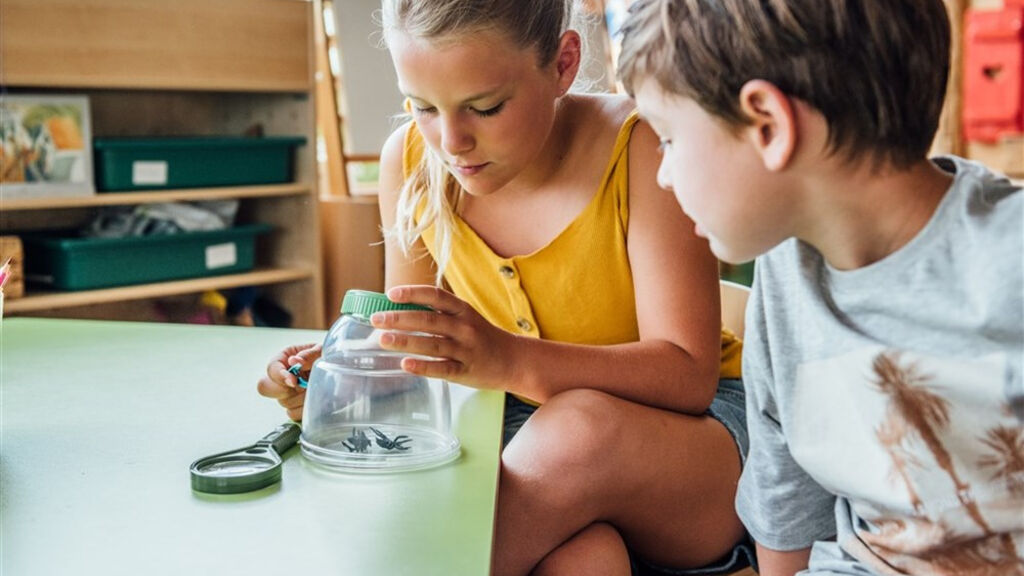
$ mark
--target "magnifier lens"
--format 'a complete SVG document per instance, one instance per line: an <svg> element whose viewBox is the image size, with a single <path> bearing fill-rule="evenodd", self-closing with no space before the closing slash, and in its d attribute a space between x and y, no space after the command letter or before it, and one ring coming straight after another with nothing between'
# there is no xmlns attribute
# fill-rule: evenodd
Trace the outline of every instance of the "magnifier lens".
<svg viewBox="0 0 1024 576"><path fill-rule="evenodd" d="M202 474L209 476L223 477L238 476L242 476L258 472L272 468L276 463L267 459L259 458L240 457L235 459L229 459L217 460L203 463L197 467L197 471Z"/></svg>
<svg viewBox="0 0 1024 576"><path fill-rule="evenodd" d="M191 466L192 487L197 491L222 494L240 493L259 489L279 481L281 473L281 460L276 453L261 451L261 454L250 455L240 451L211 457L198 461Z"/></svg>

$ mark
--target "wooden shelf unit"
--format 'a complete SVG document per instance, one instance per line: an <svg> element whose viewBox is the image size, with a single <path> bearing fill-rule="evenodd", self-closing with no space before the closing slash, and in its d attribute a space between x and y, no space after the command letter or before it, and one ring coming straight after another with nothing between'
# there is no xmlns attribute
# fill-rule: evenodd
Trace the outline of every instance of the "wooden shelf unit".
<svg viewBox="0 0 1024 576"><path fill-rule="evenodd" d="M0 198L0 233L80 226L103 207L179 201L239 200L237 223L261 222L272 225L274 232L258 240L255 271L245 273L78 292L43 291L30 285L24 297L5 301L5 315L61 315L69 317L139 320L140 301L245 286L261 286L264 294L292 313L295 327L324 328L323 287L317 194L312 2L301 0L180 0L170 3L154 0L3 0L0 9L0 83L8 93L52 93L83 94L89 96L93 137L138 136L142 137L240 135L257 127L266 135L305 136L306 144L295 150L293 182L277 185L227 187L96 194L89 197Z"/></svg>

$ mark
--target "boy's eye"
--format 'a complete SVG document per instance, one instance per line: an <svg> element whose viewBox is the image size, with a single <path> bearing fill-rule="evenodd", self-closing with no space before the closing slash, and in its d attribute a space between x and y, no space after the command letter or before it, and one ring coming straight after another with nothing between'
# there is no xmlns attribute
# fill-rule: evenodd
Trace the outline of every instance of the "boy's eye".
<svg viewBox="0 0 1024 576"><path fill-rule="evenodd" d="M479 110L474 108L472 110L478 115L482 117L486 117L493 116L499 113L503 108L506 102L503 102L491 108L483 110Z"/></svg>
<svg viewBox="0 0 1024 576"><path fill-rule="evenodd" d="M660 139L659 142L658 151L662 153L670 146L671 146L671 140L667 139Z"/></svg>

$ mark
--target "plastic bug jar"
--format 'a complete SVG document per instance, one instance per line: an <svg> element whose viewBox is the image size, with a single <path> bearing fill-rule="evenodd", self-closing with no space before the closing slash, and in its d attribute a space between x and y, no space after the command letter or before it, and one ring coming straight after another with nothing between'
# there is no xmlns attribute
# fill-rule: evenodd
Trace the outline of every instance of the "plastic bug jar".
<svg viewBox="0 0 1024 576"><path fill-rule="evenodd" d="M313 462L338 471L355 472L393 472L427 468L450 462L460 455L460 442L451 430L450 392L447 381L410 374L401 369L400 360L410 355L385 350L379 345L382 331L374 328L368 320L375 312L391 310L429 310L417 305L394 303L381 293L351 290L345 294L339 319L333 324L324 341L322 355L313 365L308 382L300 442L303 455Z"/></svg>

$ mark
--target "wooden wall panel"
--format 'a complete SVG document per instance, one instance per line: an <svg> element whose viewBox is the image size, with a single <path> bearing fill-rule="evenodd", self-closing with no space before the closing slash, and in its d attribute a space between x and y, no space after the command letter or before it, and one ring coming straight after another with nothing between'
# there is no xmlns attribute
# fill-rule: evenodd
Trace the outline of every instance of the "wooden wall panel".
<svg viewBox="0 0 1024 576"><path fill-rule="evenodd" d="M5 0L0 5L0 84L9 85L70 88L105 88L270 91L306 91L312 88L312 60L308 57L312 41L309 2L299 0Z"/></svg>

